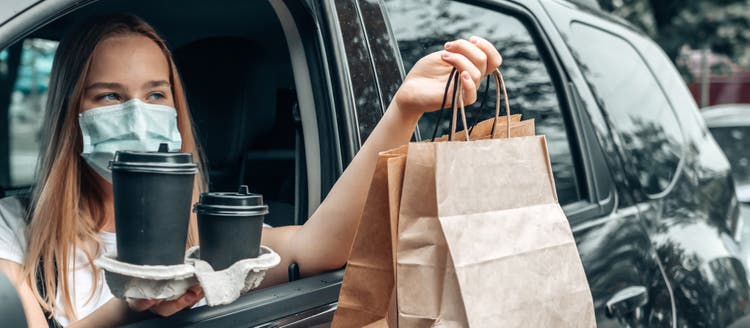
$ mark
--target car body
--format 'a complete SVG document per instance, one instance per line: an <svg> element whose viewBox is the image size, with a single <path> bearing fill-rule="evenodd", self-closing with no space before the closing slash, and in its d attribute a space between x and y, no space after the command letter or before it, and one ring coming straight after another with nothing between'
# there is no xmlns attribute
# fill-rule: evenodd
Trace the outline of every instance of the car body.
<svg viewBox="0 0 750 328"><path fill-rule="evenodd" d="M547 135L559 198L573 230L594 300L598 326L727 326L747 316L750 289L738 242L738 206L729 164L702 121L692 97L674 66L654 42L623 21L586 6L560 0L386 1L349 0L181 1L179 7L165 1L85 0L29 0L0 5L0 48L12 51L12 45L31 39L58 40L66 29L89 16L122 10L138 14L160 31L173 51L188 94L188 98L209 162L212 190L233 190L241 182L263 194L271 208L270 225L302 224L326 194L382 116L406 72L416 59L439 48L444 41L473 34L485 36L501 50L505 61L502 67L510 91L512 109L536 120L537 132ZM193 327L294 327L327 326L333 316L344 272L340 270L249 293L225 306L189 309L168 318L152 318L132 327L188 326ZM0 149L9 155L0 159L0 185L6 195L27 191L30 180L13 176L12 162L30 149L10 127L0 127ZM428 139L437 118L426 114L415 134L415 140ZM470 119L477 120L483 112L472 110Z"/></svg>

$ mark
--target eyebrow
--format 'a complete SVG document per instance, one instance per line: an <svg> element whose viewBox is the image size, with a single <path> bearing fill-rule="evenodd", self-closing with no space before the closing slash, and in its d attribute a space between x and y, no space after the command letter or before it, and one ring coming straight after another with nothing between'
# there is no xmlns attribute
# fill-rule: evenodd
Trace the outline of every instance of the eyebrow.
<svg viewBox="0 0 750 328"><path fill-rule="evenodd" d="M143 88L152 88L164 86L168 87L172 85L167 81L165 80L153 80L145 83L144 82Z"/></svg>
<svg viewBox="0 0 750 328"><path fill-rule="evenodd" d="M122 84L114 82L96 82L87 86L84 91L88 91L94 89L124 89L124 87Z"/></svg>
<svg viewBox="0 0 750 328"><path fill-rule="evenodd" d="M121 90L125 88L122 84L115 82L96 82L89 85L84 89L87 91L94 89L117 89ZM164 86L169 87L172 85L168 81L164 80L154 80L146 82L142 85L144 89L150 88L154 88Z"/></svg>

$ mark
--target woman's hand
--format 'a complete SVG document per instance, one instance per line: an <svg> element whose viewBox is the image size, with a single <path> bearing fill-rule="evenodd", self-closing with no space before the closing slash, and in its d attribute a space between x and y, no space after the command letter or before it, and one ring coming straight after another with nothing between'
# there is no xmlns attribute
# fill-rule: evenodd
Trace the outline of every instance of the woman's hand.
<svg viewBox="0 0 750 328"><path fill-rule="evenodd" d="M183 295L175 300L169 301L148 300L140 299L129 299L127 302L121 299L113 298L86 317L72 323L69 327L73 328L96 327L113 327L127 324L145 319L144 311L148 310L161 316L169 316L186 308L191 307L199 301L203 296L203 290L197 285L192 287Z"/></svg>
<svg viewBox="0 0 750 328"><path fill-rule="evenodd" d="M473 36L468 40L460 39L448 42L444 45L445 50L432 53L419 60L409 72L394 98L393 102L402 110L420 115L425 112L439 110L446 84L452 68L456 67L463 80L463 101L468 106L477 100L477 90L480 80L501 64L502 58L500 54L492 44L483 38ZM446 106L453 106L450 95L446 101ZM448 93L452 95L452 86Z"/></svg>
<svg viewBox="0 0 750 328"><path fill-rule="evenodd" d="M174 300L167 301L140 299L129 299L128 304L132 310L140 312L147 310L164 317L172 315L186 308L192 307L194 305L203 298L204 294L202 289L198 284L188 289L185 294Z"/></svg>

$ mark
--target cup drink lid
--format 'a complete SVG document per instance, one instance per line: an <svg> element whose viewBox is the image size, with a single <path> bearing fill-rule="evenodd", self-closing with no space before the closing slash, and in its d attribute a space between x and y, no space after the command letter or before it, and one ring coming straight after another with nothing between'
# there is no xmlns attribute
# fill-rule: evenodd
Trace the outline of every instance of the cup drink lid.
<svg viewBox="0 0 750 328"><path fill-rule="evenodd" d="M116 152L113 161L109 162L109 167L114 171L125 171L147 173L182 174L194 174L198 172L197 165L193 162L192 153L169 152L167 143L162 143L159 147L158 151L133 151L125 150Z"/></svg>
<svg viewBox="0 0 750 328"><path fill-rule="evenodd" d="M202 214L236 216L246 216L263 215L268 214L268 206L264 204L262 195L258 194L250 193L248 186L242 185L238 192L212 192L202 193L199 202L195 204L193 211Z"/></svg>

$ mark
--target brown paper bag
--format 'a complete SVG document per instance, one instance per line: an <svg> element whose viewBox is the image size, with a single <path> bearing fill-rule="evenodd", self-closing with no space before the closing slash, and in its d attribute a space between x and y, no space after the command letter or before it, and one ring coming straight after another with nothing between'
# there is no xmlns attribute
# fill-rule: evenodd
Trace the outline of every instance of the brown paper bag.
<svg viewBox="0 0 750 328"><path fill-rule="evenodd" d="M453 327L467 326L467 319L460 293L458 283L443 235L437 218L437 201L436 197L434 145L438 143L414 143L409 146L404 175L404 181L398 226L397 263L397 289L398 323L399 327L432 327L438 325Z"/></svg>
<svg viewBox="0 0 750 328"><path fill-rule="evenodd" d="M333 327L409 327L590 326L595 324L590 293L567 221L557 202L544 137L531 137L463 142L413 143L408 148L404 147L381 153L347 268ZM495 132L478 138L533 136L533 120L520 128L514 128L521 117L513 114L501 122L494 118L480 123L485 130L472 130L470 137L487 133L495 122ZM455 141L456 110L455 105L451 131ZM498 71L495 81L504 88ZM503 202L496 202L499 194L506 195ZM499 114L499 103L496 107L496 118ZM534 249L538 244L548 247Z"/></svg>
<svg viewBox="0 0 750 328"><path fill-rule="evenodd" d="M474 327L593 327L595 323L592 299L586 278L569 224L557 200L556 192L544 136L520 138L484 140L467 143L456 142L435 144L435 179L438 217L454 266L469 326Z"/></svg>
<svg viewBox="0 0 750 328"><path fill-rule="evenodd" d="M400 215L397 260L398 324L402 327L586 327L595 326L592 298L570 227L557 201L545 137L532 137L456 142L422 143L410 145L407 157ZM455 137L456 109L450 133ZM504 88L501 77L497 71L496 82ZM504 133L513 136L511 123Z"/></svg>
<svg viewBox="0 0 750 328"><path fill-rule="evenodd" d="M396 246L395 230L397 217L401 194L401 182L405 160L406 145L380 154L372 180L361 219L349 257L339 298L338 308L331 327L388 327L387 320L389 310L395 313L395 274L394 270L395 264L394 250ZM394 320L395 316L391 313L390 320Z"/></svg>

